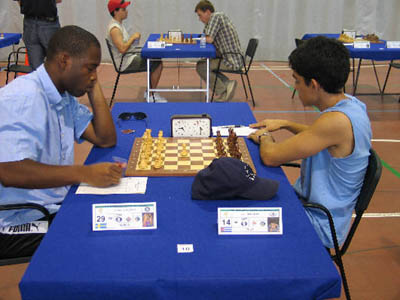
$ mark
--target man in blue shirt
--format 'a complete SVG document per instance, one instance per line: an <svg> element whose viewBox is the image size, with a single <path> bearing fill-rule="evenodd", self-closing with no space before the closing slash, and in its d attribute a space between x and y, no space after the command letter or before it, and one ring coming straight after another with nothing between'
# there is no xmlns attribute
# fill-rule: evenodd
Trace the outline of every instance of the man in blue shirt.
<svg viewBox="0 0 400 300"><path fill-rule="evenodd" d="M295 87L304 106L316 106L321 112L319 118L310 125L301 124L286 120L275 120L267 119L250 126L256 128L263 128L248 136L255 142L260 144L260 157L266 165L277 166L287 162L302 159L301 174L294 187L298 195L307 201L325 206L332 214L339 243L343 243L349 229L353 210L362 185L368 164L369 152L371 145L372 132L365 104L354 97L343 93L343 88L348 78L350 67L348 50L340 42L320 36L309 40L294 50L289 57L289 63L293 71L293 76L295 80ZM315 209L306 209L307 214L317 233L326 247L332 248L333 244L328 221L326 215ZM295 135L281 142L275 142L269 133L284 128Z"/></svg>
<svg viewBox="0 0 400 300"><path fill-rule="evenodd" d="M94 35L77 26L66 26L57 31L50 40L46 62L33 73L19 77L0 90L0 204L24 203L31 202L45 206L52 214L56 213L70 186L84 182L94 186L105 187L118 183L122 175L122 166L112 163L102 163L90 165L74 165L74 140L78 142L86 140L100 147L110 147L116 145L116 133L111 114L97 79L96 71L101 61L100 44ZM9 226L22 224L40 219L44 216L34 210L0 211L0 229ZM4 256L5 251L11 248L16 252L21 251L27 255L31 255L35 247L27 249L18 249L25 235L16 236L0 234L0 256ZM76 98L87 93L93 113L85 106L79 103Z"/></svg>

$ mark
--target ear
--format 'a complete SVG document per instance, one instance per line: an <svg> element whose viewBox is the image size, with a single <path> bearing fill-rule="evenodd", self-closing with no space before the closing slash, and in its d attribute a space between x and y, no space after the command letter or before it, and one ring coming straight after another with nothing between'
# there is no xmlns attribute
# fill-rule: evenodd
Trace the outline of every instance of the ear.
<svg viewBox="0 0 400 300"><path fill-rule="evenodd" d="M67 70L70 67L71 63L71 59L70 55L66 52L59 52L57 56L57 64L60 70L63 71Z"/></svg>
<svg viewBox="0 0 400 300"><path fill-rule="evenodd" d="M318 81L317 81L313 78L312 78L310 83L312 88L316 90L317 92L321 87Z"/></svg>

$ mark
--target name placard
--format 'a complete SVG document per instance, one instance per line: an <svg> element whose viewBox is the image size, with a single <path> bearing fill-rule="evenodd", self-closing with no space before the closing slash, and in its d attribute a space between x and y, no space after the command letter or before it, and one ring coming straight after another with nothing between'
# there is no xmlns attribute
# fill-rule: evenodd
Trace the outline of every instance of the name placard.
<svg viewBox="0 0 400 300"><path fill-rule="evenodd" d="M157 219L156 202L149 202L145 203L119 203L93 204L92 206L93 228L92 226L93 231L116 230L130 230L134 229L138 230L157 229Z"/></svg>
<svg viewBox="0 0 400 300"><path fill-rule="evenodd" d="M400 41L387 41L386 45L388 49L389 48L400 48Z"/></svg>
<svg viewBox="0 0 400 300"><path fill-rule="evenodd" d="M165 41L148 41L148 48L165 48Z"/></svg>
<svg viewBox="0 0 400 300"><path fill-rule="evenodd" d="M218 235L225 235L280 235L283 233L282 214L282 208L278 207L268 208L243 207L239 208L218 208Z"/></svg>
<svg viewBox="0 0 400 300"><path fill-rule="evenodd" d="M370 48L370 42L368 41L354 41L354 48Z"/></svg>

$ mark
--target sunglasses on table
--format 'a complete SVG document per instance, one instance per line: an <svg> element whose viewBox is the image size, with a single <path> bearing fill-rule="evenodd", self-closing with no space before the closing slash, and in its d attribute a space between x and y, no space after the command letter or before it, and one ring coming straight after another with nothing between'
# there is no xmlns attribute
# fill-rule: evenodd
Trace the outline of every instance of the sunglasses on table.
<svg viewBox="0 0 400 300"><path fill-rule="evenodd" d="M119 113L118 119L123 120L123 121L130 120L132 117L137 120L143 120L147 118L147 115L145 113L141 112L124 112L120 114Z"/></svg>
<svg viewBox="0 0 400 300"><path fill-rule="evenodd" d="M147 123L146 118L147 120L147 115L143 112L124 112L118 115L118 124L120 128L121 126L120 121L127 121L132 119L133 118L136 120L144 120L146 123L146 129L147 127Z"/></svg>

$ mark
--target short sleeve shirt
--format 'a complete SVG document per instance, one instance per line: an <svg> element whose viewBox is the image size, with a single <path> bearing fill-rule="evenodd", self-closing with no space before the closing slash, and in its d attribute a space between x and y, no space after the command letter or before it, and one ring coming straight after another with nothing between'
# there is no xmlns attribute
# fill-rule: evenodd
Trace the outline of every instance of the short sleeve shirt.
<svg viewBox="0 0 400 300"><path fill-rule="evenodd" d="M28 159L50 165L72 165L74 161L74 141L81 142L81 137L92 119L92 114L86 106L79 103L76 98L67 93L60 94L50 78L44 66L42 64L37 70L27 75L19 77L4 87L0 89L0 162L18 161ZM44 189L25 189L5 187L0 184L0 204L35 202L45 206L52 213L58 210L58 204L64 199L69 187L63 187ZM42 217L41 213L31 210L25 211L6 211L0 213L0 227L25 223L38 219Z"/></svg>
<svg viewBox="0 0 400 300"><path fill-rule="evenodd" d="M129 40L130 36L125 27L120 23L113 18L112 18L109 23L107 33L107 38L111 45L111 50L113 54L117 68L120 66L122 57L122 53L120 53L117 47L113 44L110 33L111 31L114 27L118 28L121 32L122 34L124 43L125 43ZM121 67L121 71L125 70L131 63L135 57L137 55L135 54L128 54L123 58L123 63ZM129 49L128 51L133 51L133 49Z"/></svg>
<svg viewBox="0 0 400 300"><path fill-rule="evenodd" d="M206 25L204 29L205 34L212 37L214 41L215 46L220 55L227 52L233 52L240 53L242 52L240 43L238 35L235 27L230 19L223 12L219 12L212 13L209 21ZM240 55L225 55L224 58L224 63L234 69L240 69L243 65Z"/></svg>

